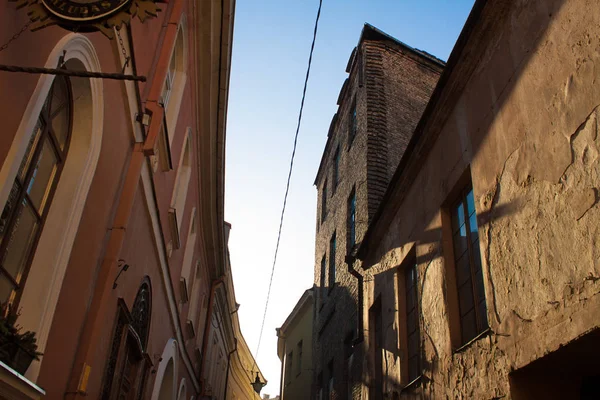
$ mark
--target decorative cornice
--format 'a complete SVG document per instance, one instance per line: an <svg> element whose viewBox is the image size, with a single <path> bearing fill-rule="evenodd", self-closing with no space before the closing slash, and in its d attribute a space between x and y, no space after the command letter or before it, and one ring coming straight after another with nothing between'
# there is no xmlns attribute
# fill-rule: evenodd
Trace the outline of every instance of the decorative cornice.
<svg viewBox="0 0 600 400"><path fill-rule="evenodd" d="M36 31L49 26L58 25L74 31L80 31L99 30L110 39L114 38L114 28L120 28L123 24L129 25L132 19L136 17L143 23L149 18L157 17L160 10L154 0L127 0L118 2L111 9L109 1L100 1L89 3L80 3L75 0L8 0L15 3L18 9L26 7L28 15L32 23L30 27L31 31ZM102 13L102 7L106 7L106 11ZM62 14L58 10L65 10Z"/></svg>

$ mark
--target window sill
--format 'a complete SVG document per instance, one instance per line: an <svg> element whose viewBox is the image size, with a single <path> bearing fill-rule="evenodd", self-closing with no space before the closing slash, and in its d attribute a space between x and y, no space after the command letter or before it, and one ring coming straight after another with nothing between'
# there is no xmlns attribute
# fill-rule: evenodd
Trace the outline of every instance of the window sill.
<svg viewBox="0 0 600 400"><path fill-rule="evenodd" d="M413 390L419 386L420 386L421 380L422 382L423 375L421 374L406 385L402 388L401 393L402 393Z"/></svg>
<svg viewBox="0 0 600 400"><path fill-rule="evenodd" d="M472 344L481 339L487 336L491 333L491 328L488 327L472 339L467 342L454 350L453 353L459 353L464 351L469 348Z"/></svg>
<svg viewBox="0 0 600 400"><path fill-rule="evenodd" d="M45 395L45 391L35 384L5 364L0 361L0 393L5 394L11 393L18 397L14 398L35 400L42 399Z"/></svg>

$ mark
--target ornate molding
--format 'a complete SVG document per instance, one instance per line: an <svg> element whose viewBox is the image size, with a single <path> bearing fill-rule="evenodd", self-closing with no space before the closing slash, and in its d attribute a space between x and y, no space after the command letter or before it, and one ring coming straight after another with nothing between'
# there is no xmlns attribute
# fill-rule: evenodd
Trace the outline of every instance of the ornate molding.
<svg viewBox="0 0 600 400"><path fill-rule="evenodd" d="M143 24L147 19L156 17L160 10L154 0L8 0L15 3L18 9L25 8L32 23L30 27L31 31L36 31L52 25L57 25L73 31L86 32L98 30L110 39L114 37L114 28L118 28L124 24L128 25L136 16Z"/></svg>

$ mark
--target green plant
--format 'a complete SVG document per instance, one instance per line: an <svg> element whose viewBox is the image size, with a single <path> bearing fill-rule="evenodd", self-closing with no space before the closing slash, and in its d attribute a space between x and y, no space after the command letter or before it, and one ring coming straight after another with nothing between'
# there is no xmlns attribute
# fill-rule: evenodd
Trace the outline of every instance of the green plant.
<svg viewBox="0 0 600 400"><path fill-rule="evenodd" d="M37 351L38 347L35 332L29 331L25 331L16 323L17 319L20 315L20 311L16 310L9 304L2 304L0 307L0 360L12 367L20 352L19 350L23 351L34 359L38 360L42 353Z"/></svg>

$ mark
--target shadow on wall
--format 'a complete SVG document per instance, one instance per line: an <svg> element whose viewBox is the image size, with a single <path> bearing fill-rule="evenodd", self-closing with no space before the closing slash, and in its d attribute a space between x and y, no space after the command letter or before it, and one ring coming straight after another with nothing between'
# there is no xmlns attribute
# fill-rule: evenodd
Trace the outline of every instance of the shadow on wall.
<svg viewBox="0 0 600 400"><path fill-rule="evenodd" d="M409 380L407 370L408 344L406 311L406 282L398 277L406 266L403 260L397 267L373 274L374 294L375 301L370 305L365 340L369 349L367 359L368 371L366 379L371 382L369 386L381 391L380 395L399 393ZM422 294L431 262L442 256L442 228L438 228L425 231L411 239L421 245L433 244L435 250L416 256L414 261L419 268L417 284L417 309L419 321L423 320ZM420 353L419 368L426 371L433 371L438 358L438 351L425 323L419 322ZM481 212L478 217L480 225L509 216L519 210L519 201L497 206L493 211ZM430 341L436 357L428 359L423 352L425 348L425 341ZM393 246L400 249L406 245L397 240ZM444 301L448 302L444 293ZM397 297L403 296L402 301ZM495 304L494 296L491 300ZM492 284L492 294L494 289Z"/></svg>
<svg viewBox="0 0 600 400"><path fill-rule="evenodd" d="M516 400L536 398L543 398L548 400L574 398L586 400L600 399L600 346L600 330L596 330L579 338L551 353L514 372L510 376L511 396Z"/></svg>
<svg viewBox="0 0 600 400"><path fill-rule="evenodd" d="M349 288L336 283L334 287L316 288L319 294L315 309L317 317L315 319L313 356L314 374L314 385L316 393L315 398L319 398L318 391L323 390L323 398L328 398L326 395L332 382L336 398L351 398L348 394L352 389L352 385L361 379L359 358L355 353L353 343L357 336L357 291L354 283L352 292Z"/></svg>

